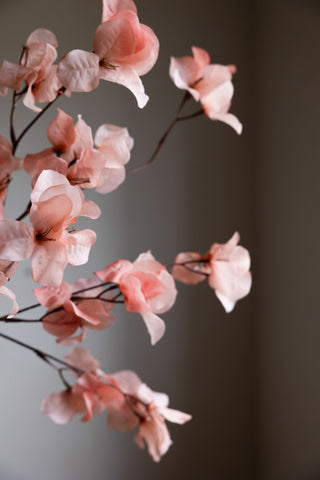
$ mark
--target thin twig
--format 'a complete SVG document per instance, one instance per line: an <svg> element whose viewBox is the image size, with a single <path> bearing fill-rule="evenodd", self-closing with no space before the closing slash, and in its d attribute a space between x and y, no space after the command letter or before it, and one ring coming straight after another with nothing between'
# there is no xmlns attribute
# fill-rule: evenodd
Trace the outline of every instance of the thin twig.
<svg viewBox="0 0 320 480"><path fill-rule="evenodd" d="M36 116L24 129L20 134L15 140L16 141L12 142L13 148L13 154L15 154L17 148L20 142L24 136L30 129L41 117L55 102L57 99L65 93L65 87L62 87L58 92L55 98L44 107Z"/></svg>
<svg viewBox="0 0 320 480"><path fill-rule="evenodd" d="M167 128L162 136L159 141L156 148L153 153L149 160L145 163L139 166L131 168L126 171L129 173L137 173L137 172L142 170L147 167L154 162L154 161L166 140L168 136L177 122L179 121L179 115L186 102L191 98L191 95L187 91L183 98L178 109L175 117L168 127Z"/></svg>

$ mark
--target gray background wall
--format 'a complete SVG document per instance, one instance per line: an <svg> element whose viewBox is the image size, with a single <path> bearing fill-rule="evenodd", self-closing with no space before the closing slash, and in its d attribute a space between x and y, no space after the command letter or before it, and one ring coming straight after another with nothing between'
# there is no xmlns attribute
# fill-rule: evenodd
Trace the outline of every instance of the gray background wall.
<svg viewBox="0 0 320 480"><path fill-rule="evenodd" d="M193 413L194 420L183 427L168 425L175 443L158 466L132 444L132 436L106 430L104 415L85 425L76 419L68 426L56 426L39 412L40 400L61 386L57 375L30 353L1 340L0 369L2 392L0 399L0 478L4 480L80 480L169 478L200 479L314 480L320 477L320 424L318 283L319 193L319 43L320 5L318 1L211 0L158 2L137 0L140 20L154 29L161 41L159 62L143 80L151 101L143 111L138 110L133 96L122 87L103 83L90 95L74 94L70 100L62 99L59 106L75 118L79 112L94 129L106 122L128 127L135 141L131 165L146 161L173 115L181 97L167 75L170 55L187 55L192 44L208 49L214 62L238 65L232 110L245 125L240 138L228 126L201 118L177 126L152 168L131 176L117 191L105 197L90 195L105 210L100 220L89 224L99 235L88 265L67 271L67 280L73 281L118 258L132 259L149 248L162 263L171 262L177 251L196 250L204 252L213 241L225 242L236 229L253 256L254 287L250 296L237 304L235 311L228 316L205 284L192 288L180 285L176 307L164 316L168 331L160 343L152 348L141 319L118 308L118 319L109 331L89 334L84 344L100 359L103 370L110 372L132 367L153 389L169 393L172 407ZM1 0L0 57L15 61L28 34L39 26L53 30L58 38L60 56L74 48L90 49L93 34L100 20L100 0L75 1ZM63 357L66 348L56 346L53 338L36 325L17 326L3 325L2 330ZM17 217L26 204L30 186L20 172L10 187L7 216ZM47 147L45 131L49 120L56 115L54 108L21 144L20 155ZM34 301L25 281L31 270L25 261L10 284L22 307ZM1 134L8 135L9 100L1 99ZM21 109L19 121L21 126L31 117L28 111Z"/></svg>

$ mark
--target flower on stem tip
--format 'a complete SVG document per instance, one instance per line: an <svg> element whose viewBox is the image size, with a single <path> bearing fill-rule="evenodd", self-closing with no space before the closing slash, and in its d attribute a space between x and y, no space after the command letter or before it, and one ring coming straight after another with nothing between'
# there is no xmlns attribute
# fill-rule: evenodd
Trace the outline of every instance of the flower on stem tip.
<svg viewBox="0 0 320 480"><path fill-rule="evenodd" d="M140 24L137 14L137 10L132 0L103 0L103 6L102 23L98 26L93 39L93 53L81 50L73 50L63 57L59 63L57 75L62 84L71 91L87 92L97 87L100 79L102 79L120 84L128 88L135 96L140 108L144 107L148 101L148 97L145 93L140 77L149 72L157 60L159 49L159 41L150 27Z"/></svg>
<svg viewBox="0 0 320 480"><path fill-rule="evenodd" d="M174 280L172 276L162 264L156 261L150 252L139 254L139 257L132 263L126 260L118 260L107 266L102 270L94 272L103 282L113 282L117 284L119 289L123 296L125 305L128 311L140 313L144 321L150 335L152 344L155 344L163 336L165 329L165 325L162 319L155 314L165 313L172 307L175 301L177 293Z"/></svg>
<svg viewBox="0 0 320 480"><path fill-rule="evenodd" d="M233 64L225 66L217 64L210 64L210 58L208 53L203 49L196 47L192 47L193 57L187 56L177 58L173 57L171 59L169 71L170 76L176 86L181 89L188 91L196 101L200 101L205 114L212 120L219 120L231 126L240 135L242 131L242 125L237 118L233 114L227 113L230 107L234 89L232 82L232 75L236 72L236 68Z"/></svg>
<svg viewBox="0 0 320 480"><path fill-rule="evenodd" d="M42 402L41 409L44 414L49 416L53 421L59 424L65 424L72 420L75 414L83 414L82 421L88 421L95 415L102 413L108 408L108 426L112 429L128 433L138 427L138 432L134 440L140 448L144 448L145 441L150 455L154 461L158 462L167 451L172 443L165 421L183 424L192 419L190 415L177 410L168 408L169 399L166 394L152 391L133 371L125 370L112 374L105 374L99 367L99 362L91 356L87 350L76 346L66 357L66 361L71 365L83 371L77 372L78 382L68 389L58 393L53 393Z"/></svg>
<svg viewBox="0 0 320 480"><path fill-rule="evenodd" d="M240 237L237 231L226 244L222 244L214 243L206 254L202 256L198 253L194 252L189 252L181 253L176 257L172 271L174 278L186 284L196 284L208 277L208 281L211 288L215 290L216 295L227 312L232 311L237 300L241 299L249 293L252 281L250 269L250 256L248 250L243 247L238 245Z"/></svg>
<svg viewBox="0 0 320 480"><path fill-rule="evenodd" d="M28 38L19 64L3 61L0 67L0 94L7 95L7 89L19 90L22 80L25 80L26 86L23 102L25 106L36 112L40 112L42 110L34 102L49 102L55 99L60 88L61 84L56 75L58 65L52 65L57 56L56 50L57 44L57 40L55 36L51 31L41 28L32 32Z"/></svg>

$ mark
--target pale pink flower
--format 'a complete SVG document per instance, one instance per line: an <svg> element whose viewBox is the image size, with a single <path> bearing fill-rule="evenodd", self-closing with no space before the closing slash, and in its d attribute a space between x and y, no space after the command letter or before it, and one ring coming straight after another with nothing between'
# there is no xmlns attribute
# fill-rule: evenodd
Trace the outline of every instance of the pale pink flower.
<svg viewBox="0 0 320 480"><path fill-rule="evenodd" d="M66 360L69 364L82 371L76 384L68 390L52 394L42 402L41 410L55 422L63 424L69 422L77 412L83 414L82 421L89 421L93 415L100 414L108 408L108 426L113 429L124 432L128 432L138 427L138 432L135 438L136 443L142 448L147 444L148 451L154 461L158 462L167 451L172 443L165 421L183 424L192 419L190 415L180 411L168 408L169 399L166 394L152 391L133 371L125 370L112 374L106 374L99 369L99 362L92 357L86 349L77 346L67 355Z"/></svg>
<svg viewBox="0 0 320 480"><path fill-rule="evenodd" d="M57 172L45 169L39 176L31 195L31 202L30 219L32 226L15 220L0 220L0 258L5 260L18 261L31 257L33 279L37 282L47 286L59 286L62 282L64 270L67 264L76 265L81 265L87 262L90 249L96 239L96 235L93 231L88 229L73 233L68 233L67 228L77 220L77 216L87 216L91 218L98 218L101 212L98 206L92 202L84 200L83 194L79 188L72 186L64 176Z"/></svg>
<svg viewBox="0 0 320 480"><path fill-rule="evenodd" d="M2 87L0 93L6 94L8 88L15 90L19 90L22 80L25 80L27 90L22 102L29 108L36 112L42 111L34 102L49 102L55 99L60 88L62 86L56 75L57 69L57 65L52 65L57 56L56 50L57 42L55 35L47 29L38 29L30 34L26 42L25 51L21 59L20 64L16 64L6 61L2 62L0 69L0 84Z"/></svg>
<svg viewBox="0 0 320 480"><path fill-rule="evenodd" d="M149 72L157 60L159 49L159 43L155 34L148 26L140 24L134 2L126 0L104 0L102 22L96 30L93 42L94 53L78 50L71 51L60 61L58 69L58 76L63 85L71 91L90 91L98 86L99 78L123 85L130 89L135 96L140 108L144 107L148 100L148 96L145 93L140 77Z"/></svg>
<svg viewBox="0 0 320 480"><path fill-rule="evenodd" d="M42 321L44 329L49 333L58 337L56 342L65 345L70 345L81 343L86 335L88 329L97 330L105 330L113 324L115 317L109 313L114 305L112 302L105 302L103 299L93 298L103 291L103 288L97 283L97 279L91 278L86 279L80 279L71 286L64 281L59 287L44 287L33 290L40 304L48 308L47 314ZM72 300L73 293L90 287L90 290L83 292L78 296ZM72 336L80 327L81 331L78 335ZM95 285L97 288L92 289Z"/></svg>
<svg viewBox="0 0 320 480"><path fill-rule="evenodd" d="M165 325L162 319L155 314L164 313L170 309L174 303L177 293L173 277L162 264L156 261L150 252L141 254L133 263L126 260L119 260L108 265L105 269L94 273L104 282L113 282L117 284L119 289L123 296L125 305L128 311L140 313L144 321L150 335L152 344L155 344L163 336L165 329Z"/></svg>
<svg viewBox="0 0 320 480"><path fill-rule="evenodd" d="M172 271L174 278L186 284L196 284L208 277L209 284L215 291L216 295L224 307L227 313L232 311L237 301L247 295L251 288L252 279L250 270L250 256L248 250L243 247L238 245L240 237L237 231L226 244L222 244L214 243L208 252L203 256L195 252L191 252L181 253L176 257Z"/></svg>
<svg viewBox="0 0 320 480"><path fill-rule="evenodd" d="M44 150L36 154L28 154L24 159L23 165L28 174L33 177L33 185L43 169L53 169L66 176L72 185L77 185L83 189L93 188L100 193L108 193L116 189L125 179L126 172L125 167L130 158L130 153L134 142L127 129L109 124L100 125L93 140L91 129L79 114L77 123L73 126L72 118L58 108L58 115L50 124L48 130L48 138L53 147ZM52 156L55 154L60 156Z"/></svg>
<svg viewBox="0 0 320 480"><path fill-rule="evenodd" d="M219 120L229 125L236 130L239 135L242 131L242 126L238 119L233 114L227 113L230 107L234 89L232 82L232 76L236 70L235 65L229 65L225 66L217 64L210 64L210 58L208 53L203 49L196 47L192 47L193 57L187 56L177 58L173 57L171 59L169 73L172 80L178 88L188 91L196 101L200 101L206 115L213 120Z"/></svg>
<svg viewBox="0 0 320 480"><path fill-rule="evenodd" d="M167 451L172 443L169 432L166 425L165 420L179 424L183 424L192 419L190 415L177 410L168 408L169 398L166 394L152 391L133 371L128 370L124 370L111 375L106 375L105 378L114 383L124 395L124 397L115 397L113 401L109 406L108 421L108 426L114 430L129 431L139 425L138 433L135 438L136 443L140 448L144 448L144 442L147 444L148 452L154 461L158 462Z"/></svg>

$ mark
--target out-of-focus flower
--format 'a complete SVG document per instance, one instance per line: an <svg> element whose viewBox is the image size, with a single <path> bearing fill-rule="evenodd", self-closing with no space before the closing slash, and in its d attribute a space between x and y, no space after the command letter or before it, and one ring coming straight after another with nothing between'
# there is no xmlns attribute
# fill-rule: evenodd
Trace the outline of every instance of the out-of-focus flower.
<svg viewBox="0 0 320 480"><path fill-rule="evenodd" d="M69 389L59 393L54 393L44 400L41 407L42 412L50 417L54 422L62 424L69 422L76 413L84 414L81 421L89 421L93 415L100 414L108 408L108 425L111 429L128 432L138 427L138 432L135 438L136 443L142 448L147 444L148 451L154 461L159 461L166 452L172 443L165 421L183 424L191 419L191 415L168 408L169 400L167 394L154 392L132 371L125 370L112 374L106 374L99 369L99 362L92 357L86 349L76 346L66 357L66 361L71 365L82 371L76 384Z"/></svg>
<svg viewBox="0 0 320 480"><path fill-rule="evenodd" d="M187 56L177 58L173 57L171 59L169 73L172 80L178 88L188 91L196 101L200 101L206 115L213 120L219 120L229 125L236 130L239 135L242 131L242 126L238 119L232 114L228 113L231 103L234 90L232 82L232 75L236 72L236 68L233 64L225 66L217 64L210 64L210 58L208 53L203 49L196 47L192 47L193 57Z"/></svg>
<svg viewBox="0 0 320 480"><path fill-rule="evenodd" d="M248 250L243 247L238 245L240 237L237 231L226 244L222 244L214 243L208 252L203 256L195 252L189 252L181 253L176 257L172 271L174 278L186 284L196 284L208 277L209 284L215 291L216 295L221 302L227 312L232 311L237 300L241 299L249 293L252 281L250 269L250 256Z"/></svg>
<svg viewBox="0 0 320 480"><path fill-rule="evenodd" d="M177 293L173 277L162 264L156 261L150 252L141 254L133 263L126 260L119 260L109 265L103 270L94 273L104 282L113 282L117 284L119 289L123 296L125 305L128 311L140 313L142 316L151 338L151 343L154 344L163 336L165 329L165 325L162 319L155 314L164 313L170 309L174 303Z"/></svg>

